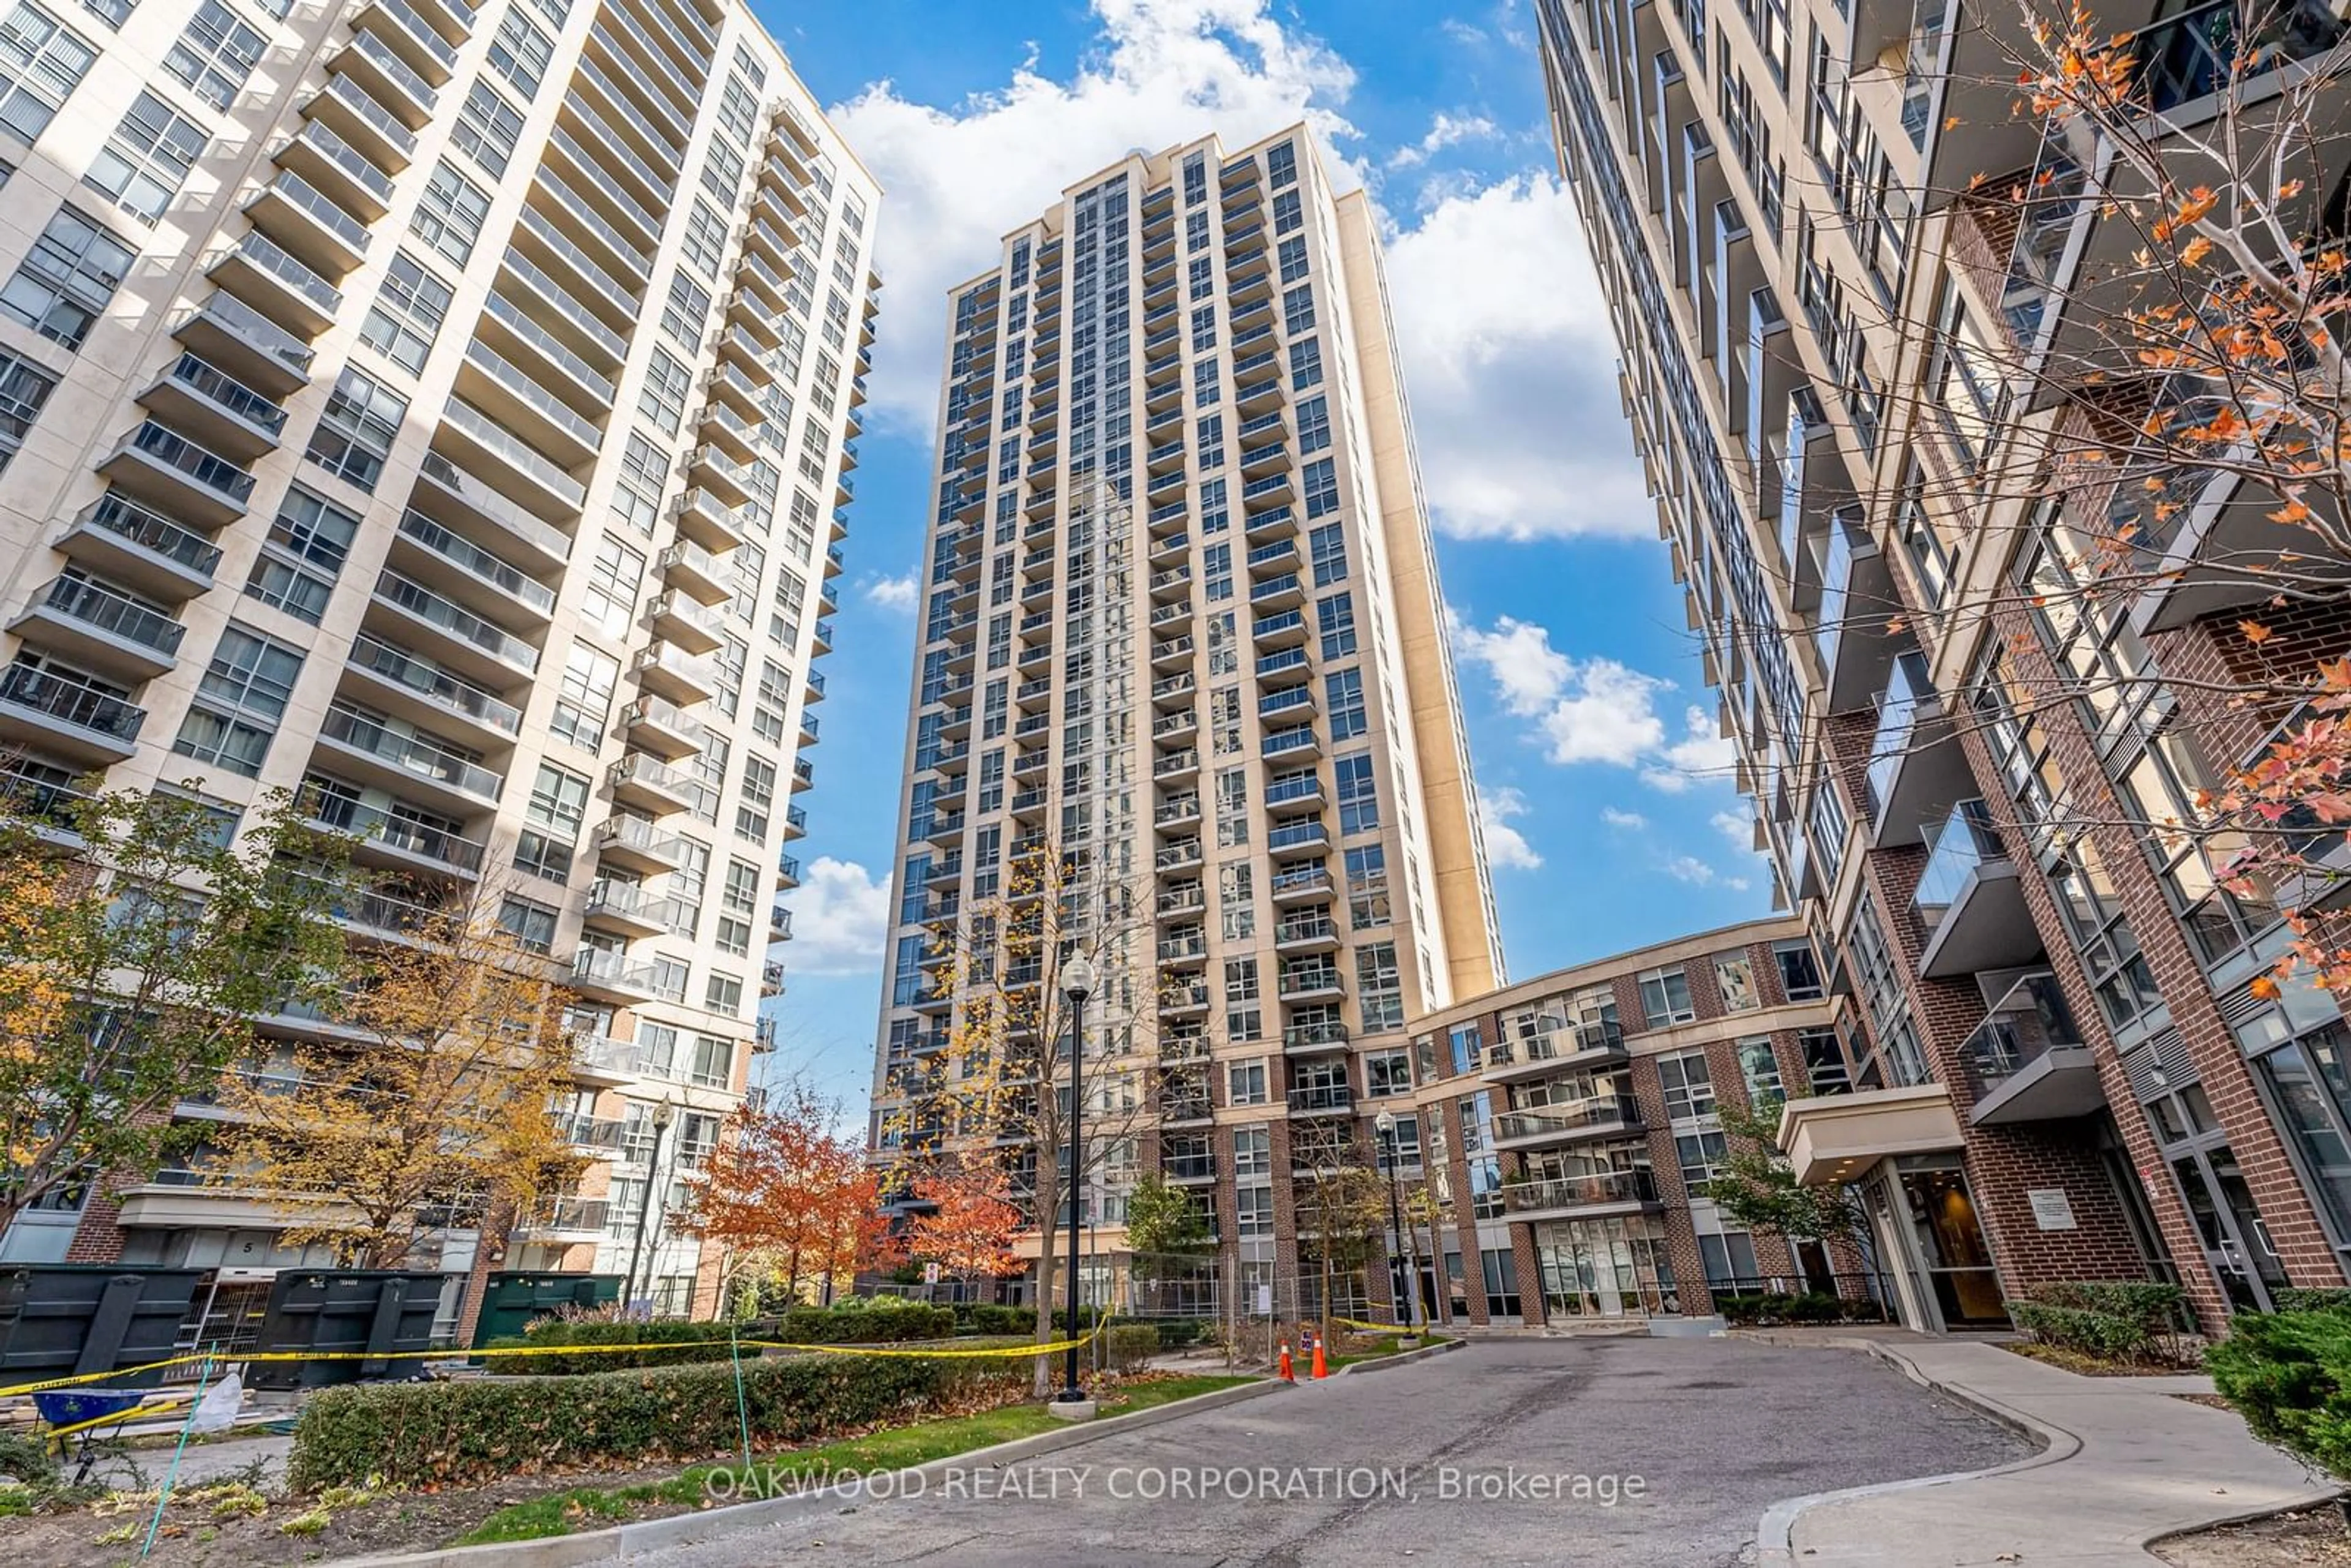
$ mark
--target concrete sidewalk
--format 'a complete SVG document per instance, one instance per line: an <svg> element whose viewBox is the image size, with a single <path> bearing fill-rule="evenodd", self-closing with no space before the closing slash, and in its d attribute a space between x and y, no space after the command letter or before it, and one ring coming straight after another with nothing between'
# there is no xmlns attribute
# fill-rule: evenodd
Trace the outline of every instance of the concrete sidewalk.
<svg viewBox="0 0 2351 1568"><path fill-rule="evenodd" d="M2048 1446L2043 1454L2000 1469L1790 1500L1767 1512L1759 1533L1759 1563L1823 1568L1968 1568L1995 1563L2094 1568L2147 1568L2147 1542L2181 1531L2325 1500L2342 1489L2251 1437L2239 1416L2174 1396L2211 1388L2203 1376L2095 1378L2067 1373L1983 1343L1886 1333L1842 1333L1808 1342L1865 1350L1895 1364L1914 1378L2039 1437Z"/></svg>

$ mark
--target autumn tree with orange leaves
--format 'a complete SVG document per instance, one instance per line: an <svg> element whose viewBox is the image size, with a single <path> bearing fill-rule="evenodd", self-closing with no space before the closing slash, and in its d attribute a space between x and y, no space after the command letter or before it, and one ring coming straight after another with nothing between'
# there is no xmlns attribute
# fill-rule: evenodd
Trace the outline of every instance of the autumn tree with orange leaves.
<svg viewBox="0 0 2351 1568"><path fill-rule="evenodd" d="M682 1228L725 1249L725 1280L779 1276L793 1301L809 1289L827 1299L862 1266L870 1266L889 1252L886 1220L861 1145L834 1132L835 1107L806 1089L793 1086L759 1105L745 1103L723 1124L717 1148L687 1180L688 1200L677 1221Z"/></svg>
<svg viewBox="0 0 2351 1568"><path fill-rule="evenodd" d="M1027 1265L1009 1249L1022 1225L1021 1211L1009 1201L1008 1186L1000 1172L980 1165L917 1175L911 1183L914 1198L925 1207L912 1214L906 1225L905 1249L915 1262L936 1262L944 1273L967 1285L981 1278L1000 1278L1022 1272Z"/></svg>

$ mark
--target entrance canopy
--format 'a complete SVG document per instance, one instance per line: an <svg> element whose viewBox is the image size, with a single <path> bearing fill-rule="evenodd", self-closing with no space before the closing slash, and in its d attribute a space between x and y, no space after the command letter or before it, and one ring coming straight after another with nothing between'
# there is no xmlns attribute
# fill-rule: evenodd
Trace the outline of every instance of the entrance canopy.
<svg viewBox="0 0 2351 1568"><path fill-rule="evenodd" d="M1779 1148L1789 1156L1800 1184L1813 1186L1856 1181L1881 1160L1890 1156L1952 1151L1962 1147L1962 1134L1945 1085L1928 1084L1791 1100L1782 1108L1778 1135Z"/></svg>

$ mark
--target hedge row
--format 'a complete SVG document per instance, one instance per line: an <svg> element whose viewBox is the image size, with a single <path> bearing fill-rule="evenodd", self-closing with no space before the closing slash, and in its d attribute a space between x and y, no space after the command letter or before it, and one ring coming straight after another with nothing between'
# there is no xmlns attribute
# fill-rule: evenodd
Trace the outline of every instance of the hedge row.
<svg viewBox="0 0 2351 1568"><path fill-rule="evenodd" d="M1843 1297L1828 1291L1786 1292L1716 1293L1714 1306L1729 1323L1742 1325L1801 1324L1879 1322L1885 1317L1882 1306L1873 1299Z"/></svg>
<svg viewBox="0 0 2351 1568"><path fill-rule="evenodd" d="M1151 1357L1159 1352L1162 1343L1160 1332L1156 1325L1145 1322L1114 1323L1107 1330L1104 1345L1105 1364L1113 1372L1130 1373L1141 1371Z"/></svg>
<svg viewBox="0 0 2351 1568"><path fill-rule="evenodd" d="M547 1318L534 1323L523 1337L496 1339L490 1348L550 1349L588 1345L674 1344L675 1349L540 1355L502 1355L486 1358L487 1370L502 1375L580 1375L650 1366L726 1359L729 1354L729 1325L711 1322L575 1320ZM749 1328L740 1330L745 1338L758 1337Z"/></svg>
<svg viewBox="0 0 2351 1568"><path fill-rule="evenodd" d="M2134 1363L2147 1359L2160 1339L2169 1333L2182 1298L2179 1286L2146 1281L2057 1281L2037 1288L2029 1298L2005 1303L2014 1323L2041 1342L2102 1358Z"/></svg>
<svg viewBox="0 0 2351 1568"><path fill-rule="evenodd" d="M319 1391L302 1408L288 1464L288 1481L300 1493L339 1485L403 1489L465 1484L567 1467L695 1461L739 1450L736 1376L726 1364L645 1368L584 1375L347 1385ZM982 1396L1014 1397L1027 1389L1032 1375L1028 1360L805 1355L747 1360L742 1365L743 1401L753 1445L767 1449L823 1441L871 1427L923 1419Z"/></svg>
<svg viewBox="0 0 2351 1568"><path fill-rule="evenodd" d="M2252 1432L2341 1479L2351 1479L2351 1291L2327 1291L2291 1293L2313 1304L2304 1308L2265 1314L2241 1312L2231 1319L2228 1338L2208 1348L2205 1362L2218 1390L2244 1416Z"/></svg>
<svg viewBox="0 0 2351 1568"><path fill-rule="evenodd" d="M946 1339L956 1333L956 1316L952 1308L889 1298L872 1298L873 1301L893 1301L891 1306L843 1304L831 1308L795 1307L777 1323L756 1325L760 1332L752 1337L770 1337L801 1343L871 1343Z"/></svg>

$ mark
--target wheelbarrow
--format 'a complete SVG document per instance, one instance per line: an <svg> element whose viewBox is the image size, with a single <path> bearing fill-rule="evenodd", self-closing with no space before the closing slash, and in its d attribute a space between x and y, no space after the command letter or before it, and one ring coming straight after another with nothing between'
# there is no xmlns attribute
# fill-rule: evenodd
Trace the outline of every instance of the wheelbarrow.
<svg viewBox="0 0 2351 1568"><path fill-rule="evenodd" d="M84 1485L99 1455L92 1448L101 1428L114 1427L136 1411L145 1396L142 1390L75 1389L41 1392L33 1396L37 1416L57 1436L61 1448L68 1437L78 1437L74 1452L76 1466L72 1485Z"/></svg>

